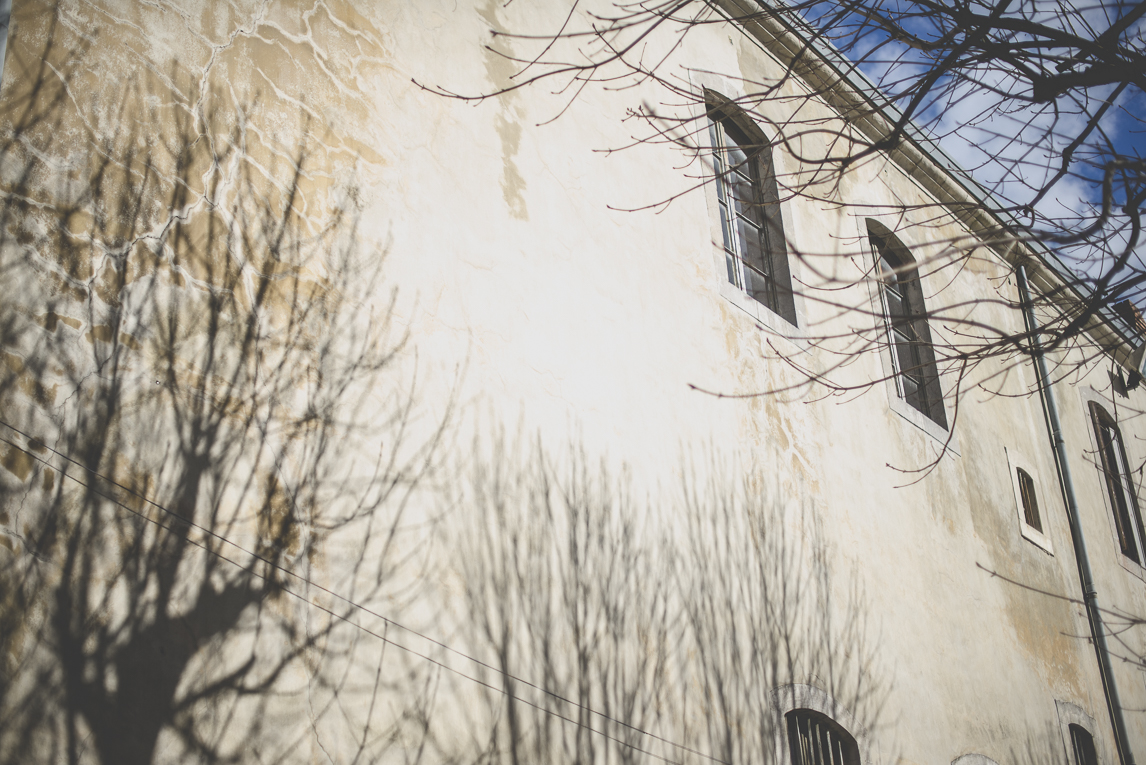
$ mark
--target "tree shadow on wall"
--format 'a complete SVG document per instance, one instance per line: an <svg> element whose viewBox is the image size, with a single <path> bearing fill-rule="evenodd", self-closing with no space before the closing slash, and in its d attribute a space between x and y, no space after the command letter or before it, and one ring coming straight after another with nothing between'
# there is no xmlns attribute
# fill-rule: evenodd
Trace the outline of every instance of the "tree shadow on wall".
<svg viewBox="0 0 1146 765"><path fill-rule="evenodd" d="M786 713L802 707L830 715L862 745L870 745L889 689L881 672L863 591L827 560L826 548L810 514L783 508L753 476L729 479L726 467L716 458L683 472L682 488L672 500L655 502L634 495L628 482L574 448L554 454L539 446L523 450L503 443L484 449L460 502L468 518L458 524L454 559L465 588L473 655L494 657L479 669L486 701L470 710L472 730L489 733L468 743L474 762L787 762Z"/></svg>
<svg viewBox="0 0 1146 765"><path fill-rule="evenodd" d="M405 708L350 710L339 699L364 663L372 685L386 684L378 648L361 648L362 607L386 596L404 559L404 516L419 482L431 468L442 427L420 418L411 376L402 372L404 336L392 329L393 294L382 291L382 253L359 250L355 227L355 190L312 171L316 128L301 120L294 145L268 140L248 119L248 110L209 107L227 100L212 93L193 109L173 98L163 78L123 85L110 127L88 124L69 86L85 51L59 51L50 33L39 59L9 61L21 71L8 81L3 137L3 196L0 200L0 273L7 293L0 312L0 572L0 762L276 761L307 756L295 748L332 745L344 761L370 759L407 721ZM420 690L416 675L403 673L403 698L413 705Z"/></svg>

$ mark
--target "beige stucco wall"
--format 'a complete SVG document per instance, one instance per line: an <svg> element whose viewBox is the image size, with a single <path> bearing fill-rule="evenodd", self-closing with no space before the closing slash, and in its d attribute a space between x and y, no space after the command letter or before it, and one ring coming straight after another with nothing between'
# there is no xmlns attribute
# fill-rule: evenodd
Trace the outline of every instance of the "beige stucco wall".
<svg viewBox="0 0 1146 765"><path fill-rule="evenodd" d="M842 622L862 610L863 629L840 635L831 655L799 662L783 681L839 689L838 701L864 724L872 762L945 763L972 751L998 760L1064 758L1055 701L1075 703L1093 718L1104 762L1116 760L1067 525L1031 365L1014 356L985 361L969 372L958 394L945 387L954 436L947 446L883 382L891 362L876 347L837 363L875 319L865 218L879 219L925 262L929 307L1012 333L1021 327L1013 275L992 252L956 259L944 245L967 237L902 169L877 159L784 201L783 214L797 280L808 285L796 331L746 312L753 307L724 283L711 183L683 194L664 208L640 209L693 187L707 172L704 162L663 143L608 153L645 129L625 116L644 101L677 115L694 114L650 82L630 89L587 88L554 120L571 98L545 83L477 103L448 98L425 88L473 95L508 85L514 66L486 48L490 27L538 31L561 24L563 4L427 2L236 5L17 2L2 87L4 128L12 136L34 79L62 97L51 121L26 128L5 151L3 174L11 193L78 203L67 225L78 242L106 215L106 240L154 233L165 225L179 170L158 141L235 135L233 157L257 179L249 188L229 174L217 196L243 206L242 194L289 176L300 145L307 157L294 204L302 230L315 238L339 214L354 225L357 256L382 263L382 279L365 295L336 280L322 248L309 250L290 277L319 293L344 295L355 327L385 314L394 288L394 336L407 335L388 387L356 389L358 418L377 427L342 444L355 479L370 475L371 455L392 445L393 391L414 391L406 444L421 444L445 422L429 472L410 497L398 542L410 547L358 623L391 638L384 615L419 630L394 639L416 653L383 654L377 633L333 664L434 678L429 760L464 756L506 701L471 680L495 678L441 644L498 666L499 657L476 633L465 592L476 568L461 557L479 500L472 471L490 473L499 430L522 444L508 471L537 443L562 465L572 445L628 482L645 535L689 536L688 520L673 516L683 485L740 484L794 541L793 572L811 571L819 554L833 575L826 610ZM16 317L4 353L22 426L62 432L85 399L72 391L94 369L106 315L137 286L162 273L166 290L204 295L219 276L210 258L151 264L52 249L58 211L42 204L8 220L4 310ZM1118 553L1083 400L1094 394L1118 409L1131 464L1146 458L1137 418L1146 392L1112 399L1108 359L1100 354L1056 384L1101 605L1134 618L1146 614L1146 576ZM296 695L270 701L266 721L287 760L349 762L369 721L380 739L410 691L358 675L344 686L341 715L317 715L319 673L293 668L284 676ZM666 64L694 89L774 80L781 72L757 42L725 26L696 29ZM145 231L118 231L123 217L82 197L90 157L102 146L117 157L151 145L162 191ZM1115 641L1115 671L1136 750L1146 743L1140 636L1132 628ZM9 446L3 520L10 560L28 553L18 497L45 473ZM1022 536L1011 475L1016 461L1037 476L1051 554ZM358 574L338 550L378 551L375 542L335 538L306 563L312 579L342 594ZM694 717L679 710L644 720L669 742L697 741L712 712L702 701ZM140 320L131 362L144 370L126 379L128 401L143 399L149 322ZM162 418L128 422L140 451L163 451ZM42 332L71 353L75 369L34 364ZM365 751L393 755L424 743L403 723L385 747L374 740ZM776 147L777 171L794 185L808 178L789 149ZM794 99L759 104L759 115L780 125L792 116ZM814 98L800 115L846 129ZM803 365L848 392L811 384L787 362ZM812 133L792 149L822 156L824 140ZM850 678L861 669L881 691L865 696ZM209 154L198 158L190 178L210 176ZM493 42L510 54L532 50L525 41ZM100 288L126 269L136 276L118 289ZM732 395L787 388L775 395L723 398L696 389ZM690 669L662 673L687 689ZM951 339L957 330L938 319L932 332ZM221 750L243 751L245 744L222 736ZM1092 351L1073 347L1063 358L1079 361ZM802 85L790 80L782 94L799 98ZM271 322L285 302L262 305ZM234 533L258 536L249 518ZM428 656L470 676L433 668ZM168 733L164 758L180 751Z"/></svg>

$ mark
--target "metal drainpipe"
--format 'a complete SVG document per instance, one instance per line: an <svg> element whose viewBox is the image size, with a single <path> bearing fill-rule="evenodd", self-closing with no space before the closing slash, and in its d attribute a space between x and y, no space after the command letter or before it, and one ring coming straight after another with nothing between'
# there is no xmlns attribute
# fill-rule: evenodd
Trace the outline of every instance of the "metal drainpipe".
<svg viewBox="0 0 1146 765"><path fill-rule="evenodd" d="M1034 312L1024 266L1018 266L1017 275L1023 313L1029 330L1032 354L1036 367L1039 389L1044 405L1054 451L1062 491L1066 501L1067 511L1079 574L1083 590L1085 607L1098 660L1102 682L1120 761L1124 765L1135 765L1127 737L1122 710L1113 676L1103 623L1099 609L1084 537L1078 517L1078 507L1053 391L1039 337L1040 331Z"/></svg>

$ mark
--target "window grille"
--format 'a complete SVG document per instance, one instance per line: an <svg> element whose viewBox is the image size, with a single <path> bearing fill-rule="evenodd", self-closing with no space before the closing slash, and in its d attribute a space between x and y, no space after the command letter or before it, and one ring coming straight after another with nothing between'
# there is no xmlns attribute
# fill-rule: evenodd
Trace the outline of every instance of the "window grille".
<svg viewBox="0 0 1146 765"><path fill-rule="evenodd" d="M771 148L761 135L752 136L745 126L747 119L730 104L709 106L709 114L714 166L728 281L792 324L796 324L795 308L777 187L771 156Z"/></svg>
<svg viewBox="0 0 1146 765"><path fill-rule="evenodd" d="M1017 468L1017 474L1024 514L1025 523L1037 531L1042 532L1042 528L1033 479L1023 468Z"/></svg>
<svg viewBox="0 0 1146 765"><path fill-rule="evenodd" d="M853 737L846 732L843 728L826 716L806 709L790 711L786 716L792 765L860 765L858 747Z"/></svg>

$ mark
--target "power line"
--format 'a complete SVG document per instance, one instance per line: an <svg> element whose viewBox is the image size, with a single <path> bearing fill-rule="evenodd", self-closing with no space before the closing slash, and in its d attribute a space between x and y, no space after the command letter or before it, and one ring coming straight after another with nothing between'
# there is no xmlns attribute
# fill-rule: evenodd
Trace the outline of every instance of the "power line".
<svg viewBox="0 0 1146 765"><path fill-rule="evenodd" d="M244 547L226 537L103 475L0 418L1 424L33 443L39 444L62 459L154 507L181 523L232 547L260 562L286 575L327 594L351 607L366 613L482 667L605 720L680 750L702 757L720 765L731 765L717 757L675 742L612 717L503 670L385 616ZM363 631L386 643L484 687L612 741L672 765L681 765L676 761L652 752L510 692L391 639L283 585L275 583L282 591L338 620ZM19 444L1 436L0 441L17 449L47 467L56 469L64 476L136 516L165 530L172 531L171 527L125 504L117 498L83 481ZM186 536L189 543L264 581L268 580L267 576L209 546Z"/></svg>

